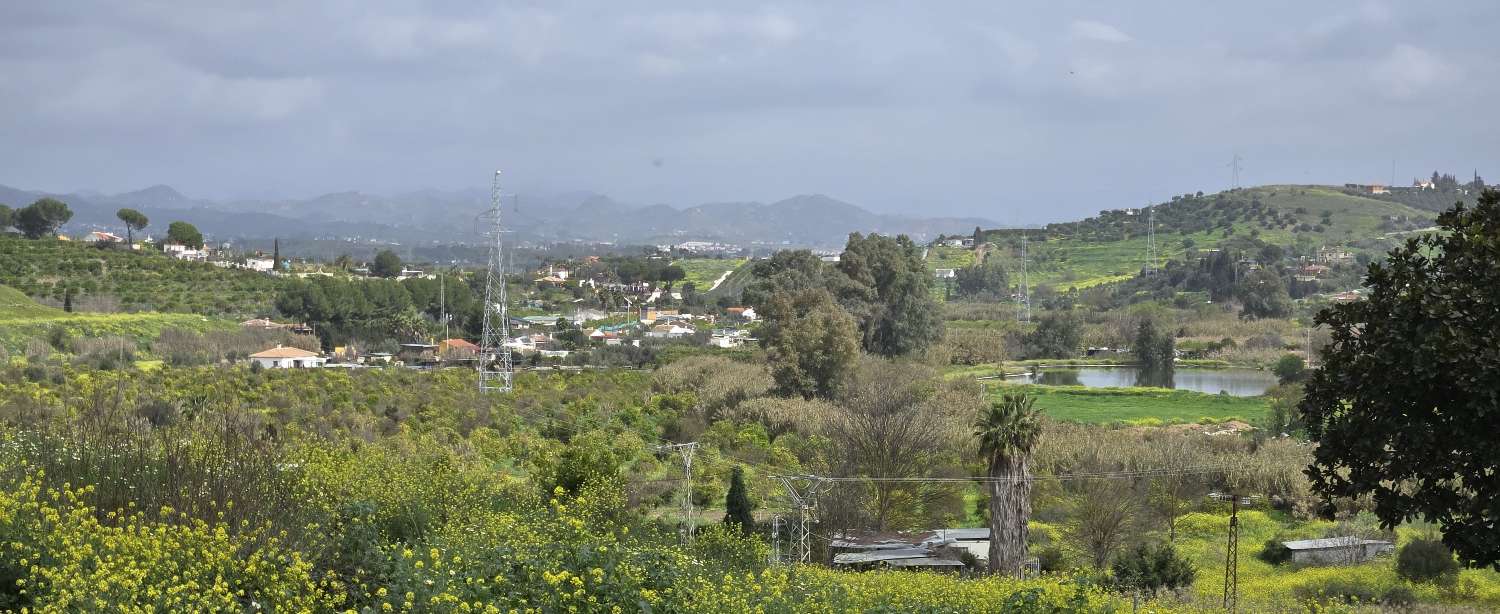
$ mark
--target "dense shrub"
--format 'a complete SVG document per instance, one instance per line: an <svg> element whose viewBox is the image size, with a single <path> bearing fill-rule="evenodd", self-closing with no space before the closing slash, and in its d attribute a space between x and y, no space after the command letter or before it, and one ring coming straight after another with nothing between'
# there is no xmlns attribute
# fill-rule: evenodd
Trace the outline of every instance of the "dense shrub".
<svg viewBox="0 0 1500 614"><path fill-rule="evenodd" d="M1262 560L1273 565L1278 565L1291 561L1292 551L1283 544L1283 539L1278 537L1266 540L1263 548L1257 556Z"/></svg>
<svg viewBox="0 0 1500 614"><path fill-rule="evenodd" d="M1401 548L1397 555L1396 568L1398 575L1414 582L1428 582L1447 579L1451 580L1459 572L1459 566L1452 553L1441 541L1429 539L1415 539Z"/></svg>

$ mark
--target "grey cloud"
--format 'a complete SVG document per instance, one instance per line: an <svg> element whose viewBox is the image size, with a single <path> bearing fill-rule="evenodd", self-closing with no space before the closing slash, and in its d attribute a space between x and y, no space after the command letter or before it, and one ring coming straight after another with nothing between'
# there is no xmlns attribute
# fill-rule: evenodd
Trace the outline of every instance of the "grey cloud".
<svg viewBox="0 0 1500 614"><path fill-rule="evenodd" d="M1036 223L1227 184L1223 163L1235 150L1246 154L1249 181L1362 181L1399 156L1404 174L1497 165L1497 129L1485 119L1500 86L1500 45L1487 31L1500 9L1489 1L1321 5L1283 1L1232 5L1062 2L1027 8L978 1L938 5L702 3L397 2L393 0L302 2L0 3L0 143L0 183L26 188L127 190L162 182L202 197L276 193L294 196L351 189L378 191L482 186L490 169L503 166L518 190L595 190L633 202L771 201L792 194L822 192L881 211L982 215L1005 221Z"/></svg>

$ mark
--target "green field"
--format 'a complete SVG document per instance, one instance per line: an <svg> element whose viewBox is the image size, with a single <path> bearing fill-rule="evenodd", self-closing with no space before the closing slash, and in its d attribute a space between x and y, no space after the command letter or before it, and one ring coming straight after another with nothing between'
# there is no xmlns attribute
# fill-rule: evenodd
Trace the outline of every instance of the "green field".
<svg viewBox="0 0 1500 614"><path fill-rule="evenodd" d="M60 329L73 338L90 338L120 336L134 340L138 347L143 347L167 328L177 328L201 332L209 330L232 330L238 325L232 320L179 313L71 313L38 304L17 290L0 285L0 348L11 353L23 352L31 339L44 339L55 329Z"/></svg>
<svg viewBox="0 0 1500 614"><path fill-rule="evenodd" d="M1081 386L1050 386L1015 384L989 386L989 393L996 398L1005 393L1024 392L1036 396L1036 405L1048 416L1058 420L1086 423L1106 424L1119 422L1145 424L1193 423L1207 420L1217 422L1235 419L1246 421L1258 420L1266 411L1266 401L1260 397L1238 397L1159 388L1089 388Z"/></svg>
<svg viewBox="0 0 1500 614"><path fill-rule="evenodd" d="M706 292L724 273L734 271L746 263L749 259L743 258L722 259L712 258L689 258L673 261L673 265L681 267L687 275L684 281L693 283L699 292Z"/></svg>

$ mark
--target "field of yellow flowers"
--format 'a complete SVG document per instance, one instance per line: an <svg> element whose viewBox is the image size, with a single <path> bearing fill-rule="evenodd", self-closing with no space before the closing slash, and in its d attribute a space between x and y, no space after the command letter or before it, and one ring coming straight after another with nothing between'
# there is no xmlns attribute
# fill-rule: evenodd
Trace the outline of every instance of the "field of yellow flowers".
<svg viewBox="0 0 1500 614"><path fill-rule="evenodd" d="M908 572L841 572L822 567L770 565L767 543L709 522L690 547L681 545L675 527L647 511L671 500L673 490L642 490L665 470L647 445L688 405L652 393L648 377L629 371L525 376L509 398L478 395L468 373L407 371L256 373L243 369L165 367L149 372L13 364L0 367L0 611L537 612L1038 612L1208 611L1216 606L1220 516L1197 512L1181 519L1182 549L1202 567L1199 584L1179 597L1135 603L1084 573L1066 572L1026 581ZM1256 513L1247 514L1242 594L1258 610L1308 611L1283 581L1311 587L1328 580L1315 569L1291 573L1250 560L1256 544L1283 529ZM1459 591L1417 595L1425 602L1500 604L1491 572L1465 572ZM1392 585L1387 566L1353 570ZM705 474L729 461L705 451ZM783 448L765 447L764 456L796 462ZM772 445L757 437L746 437L746 450ZM1336 601L1320 610L1352 608Z"/></svg>

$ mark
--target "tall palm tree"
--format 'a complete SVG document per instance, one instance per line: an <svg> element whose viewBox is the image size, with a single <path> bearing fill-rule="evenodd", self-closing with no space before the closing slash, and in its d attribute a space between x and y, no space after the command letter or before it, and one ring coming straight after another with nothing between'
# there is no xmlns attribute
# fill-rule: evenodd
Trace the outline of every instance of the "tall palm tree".
<svg viewBox="0 0 1500 614"><path fill-rule="evenodd" d="M1005 394L1000 401L981 411L974 425L980 453L988 467L990 543L989 550L990 572L1018 576L1027 557L1027 525L1030 513L1031 476L1029 461L1041 431L1038 411L1033 408L1034 397L1023 394Z"/></svg>

